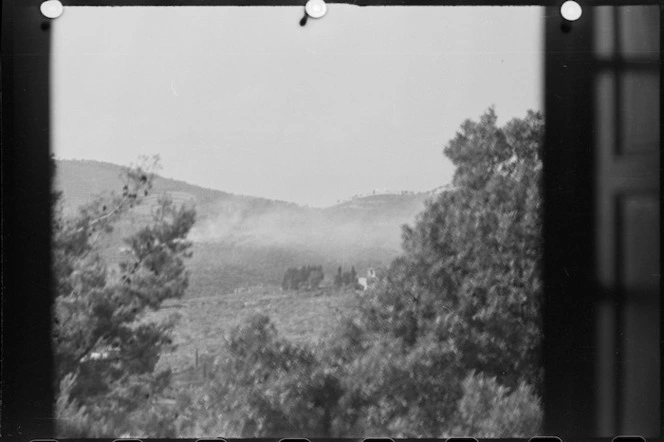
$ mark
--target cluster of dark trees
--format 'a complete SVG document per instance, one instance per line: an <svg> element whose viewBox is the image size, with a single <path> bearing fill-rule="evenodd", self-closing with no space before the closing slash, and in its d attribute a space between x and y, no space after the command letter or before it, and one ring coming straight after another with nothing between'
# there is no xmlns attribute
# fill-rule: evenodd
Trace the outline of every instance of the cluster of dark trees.
<svg viewBox="0 0 664 442"><path fill-rule="evenodd" d="M282 290L314 290L319 287L324 278L324 274L322 268L319 264L318 266L303 266L300 268L290 268L285 272L282 283Z"/></svg>
<svg viewBox="0 0 664 442"><path fill-rule="evenodd" d="M337 270L337 273L334 278L334 284L335 288L339 289L345 287L358 288L358 279L356 271L353 265L350 271L344 271L340 265Z"/></svg>

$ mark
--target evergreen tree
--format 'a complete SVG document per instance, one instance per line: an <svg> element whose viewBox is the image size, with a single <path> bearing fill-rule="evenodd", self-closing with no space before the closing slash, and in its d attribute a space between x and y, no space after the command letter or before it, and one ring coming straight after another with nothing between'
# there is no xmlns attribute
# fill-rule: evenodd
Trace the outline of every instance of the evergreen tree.
<svg viewBox="0 0 664 442"><path fill-rule="evenodd" d="M342 267L340 265L337 270L337 274L335 275L334 282L334 287L338 289L342 287L343 283L342 271Z"/></svg>
<svg viewBox="0 0 664 442"><path fill-rule="evenodd" d="M457 167L454 179L455 190L443 193L428 203L413 227L405 227L403 236L404 256L392 264L386 281L376 293L373 305L367 311L378 327L391 334L402 337L411 345L433 333L441 339L453 341L462 358L462 365L498 377L500 382L512 387L521 379L539 388L541 377L539 354L541 334L540 317L542 282L541 273L541 150L544 122L541 114L529 111L525 119L514 119L502 127L497 127L495 112L490 108L478 122L466 121L444 151Z"/></svg>
<svg viewBox="0 0 664 442"><path fill-rule="evenodd" d="M538 396L541 391L541 362L539 358L541 335L540 313L542 288L541 267L541 154L544 120L541 114L532 112L499 128L492 108L478 122L466 121L444 151L457 167L454 179L455 190L443 192L429 202L412 227L404 227L403 256L393 261L386 275L363 299L359 318L348 323L338 340L338 349L326 352L345 373L347 389L341 399L344 428L355 428L357 432L397 434L401 437L440 437L448 434L499 437L533 434L540 428L541 412Z"/></svg>
<svg viewBox="0 0 664 442"><path fill-rule="evenodd" d="M194 210L175 206L169 198L161 198L154 212L151 224L139 228L125 240L126 254L116 268L102 259L102 246L120 220L131 217L132 210L152 189L154 171L145 167L133 167L124 172L124 187L121 195L101 195L80 209L77 216L66 218L59 209L53 223L53 257L56 292L54 311L54 341L56 365L56 380L60 395L59 408L86 414L89 421L97 423L98 434L116 435L128 424L131 413L146 405L147 400L168 385L169 373L153 373L161 352L170 347L172 322L144 322L144 315L148 310L157 308L165 299L182 297L189 281L183 260L190 255L191 243L185 239L195 220ZM72 430L64 419L59 423L65 433Z"/></svg>

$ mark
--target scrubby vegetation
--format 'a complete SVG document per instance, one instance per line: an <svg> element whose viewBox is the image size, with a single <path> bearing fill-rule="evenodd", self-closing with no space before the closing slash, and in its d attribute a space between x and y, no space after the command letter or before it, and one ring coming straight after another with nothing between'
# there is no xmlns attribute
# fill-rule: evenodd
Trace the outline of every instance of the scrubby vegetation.
<svg viewBox="0 0 664 442"><path fill-rule="evenodd" d="M60 397L58 408L63 436L117 436L120 430L134 437L190 437L213 436L240 437L361 437L368 436L419 437L471 436L480 437L528 437L537 433L542 422L540 345L541 269L541 146L544 118L534 111L499 128L492 108L476 122L467 120L443 151L457 166L453 188L437 194L403 234L403 253L358 301L357 310L338 323L334 332L314 344L290 341L279 333L272 319L262 314L252 316L217 341L219 350L203 383L177 388L166 374L155 373L156 357L168 348L167 325L145 327L139 320L139 312L158 305L166 297L180 296L187 277L180 269L189 247L184 238L194 218L185 210L162 209L170 215L128 242L135 254L149 257L126 263L113 280L99 261L89 261L70 238L55 247L71 259L71 268L82 265L87 272L58 271L63 283L60 301L82 299L74 314L55 315L64 323L74 318L87 326L69 329L57 324ZM125 356L140 355L139 361L91 363L89 372L75 348L96 348L87 342L112 343L115 337L100 330L113 330L113 312L123 313L129 307L138 309L120 317L118 352ZM357 284L357 273L339 268L334 280L339 287ZM303 280L293 268L283 285L300 288ZM156 235L169 233L158 242L175 245L164 254L155 254ZM80 240L83 250L91 250L89 233ZM116 297L129 303L109 304L97 300ZM93 210L87 219L86 225L101 215ZM81 345L68 344L82 338Z"/></svg>

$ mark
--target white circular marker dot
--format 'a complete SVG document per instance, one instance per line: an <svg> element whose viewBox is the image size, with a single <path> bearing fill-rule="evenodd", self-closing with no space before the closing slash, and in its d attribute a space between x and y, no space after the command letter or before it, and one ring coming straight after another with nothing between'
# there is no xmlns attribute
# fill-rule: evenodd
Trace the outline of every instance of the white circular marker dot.
<svg viewBox="0 0 664 442"><path fill-rule="evenodd" d="M325 15L327 10L326 3L322 0L309 0L305 6L305 10L308 15L313 18L319 18Z"/></svg>
<svg viewBox="0 0 664 442"><path fill-rule="evenodd" d="M582 9L580 5L575 1L570 0L563 3L560 10L563 18L569 21L576 21L581 17L582 13Z"/></svg>
<svg viewBox="0 0 664 442"><path fill-rule="evenodd" d="M64 9L62 3L57 0L47 0L40 5L40 10L43 15L48 18L53 19L60 17L62 14Z"/></svg>

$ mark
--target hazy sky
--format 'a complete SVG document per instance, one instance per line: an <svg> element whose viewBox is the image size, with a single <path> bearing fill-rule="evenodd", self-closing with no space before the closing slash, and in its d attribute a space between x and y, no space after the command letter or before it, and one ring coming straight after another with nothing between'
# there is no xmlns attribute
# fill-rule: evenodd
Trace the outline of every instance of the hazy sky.
<svg viewBox="0 0 664 442"><path fill-rule="evenodd" d="M114 7L67 7L54 24L52 78L54 151L59 158L93 159L121 164L134 163L140 154L161 155L164 176L230 192L285 200L315 206L331 205L338 200L377 189L426 191L450 182L454 169L441 151L465 118L477 118L489 105L495 105L501 124L511 118L524 116L527 108L541 109L543 9L507 7L360 7L330 4L326 16L301 27L302 7Z"/></svg>

